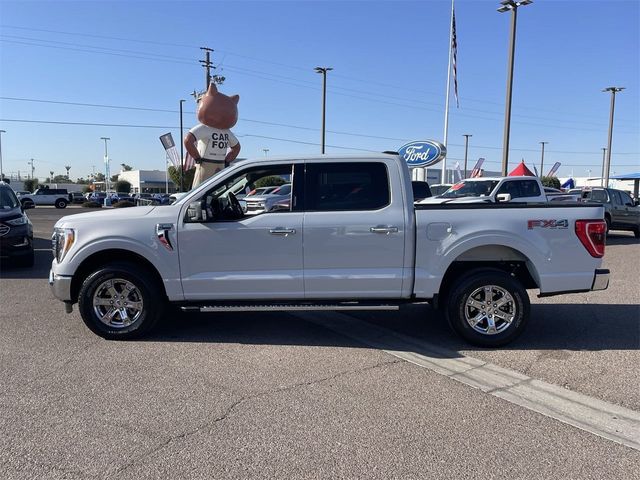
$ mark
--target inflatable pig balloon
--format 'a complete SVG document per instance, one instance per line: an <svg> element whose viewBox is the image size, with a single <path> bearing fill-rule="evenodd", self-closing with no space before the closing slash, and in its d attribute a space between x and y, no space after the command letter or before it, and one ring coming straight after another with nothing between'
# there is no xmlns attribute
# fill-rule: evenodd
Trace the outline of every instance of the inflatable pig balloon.
<svg viewBox="0 0 640 480"><path fill-rule="evenodd" d="M212 82L207 92L201 99L197 113L197 117L200 123L191 129L184 139L184 145L188 153L195 159L196 167L192 188L196 187L217 172L229 165L238 155L240 151L240 143L230 130L236 124L238 117L237 105L239 101L239 95L227 96L219 92Z"/></svg>

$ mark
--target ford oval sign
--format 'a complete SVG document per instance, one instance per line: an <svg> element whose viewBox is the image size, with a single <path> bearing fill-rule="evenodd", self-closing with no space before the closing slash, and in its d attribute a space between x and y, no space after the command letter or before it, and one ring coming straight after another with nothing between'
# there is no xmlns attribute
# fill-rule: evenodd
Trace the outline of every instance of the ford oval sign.
<svg viewBox="0 0 640 480"><path fill-rule="evenodd" d="M409 168L422 167L427 167L435 164L442 160L446 154L446 149L444 145L438 142L430 140L424 141L414 141L406 144L399 149L398 153L406 162Z"/></svg>

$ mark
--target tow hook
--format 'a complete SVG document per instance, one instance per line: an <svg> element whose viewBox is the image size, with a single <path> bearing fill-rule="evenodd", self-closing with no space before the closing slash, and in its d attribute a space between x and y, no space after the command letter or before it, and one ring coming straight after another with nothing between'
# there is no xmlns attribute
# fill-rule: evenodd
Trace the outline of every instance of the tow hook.
<svg viewBox="0 0 640 480"><path fill-rule="evenodd" d="M65 300L64 304L65 308L65 313L69 314L73 312L73 304L70 302L66 302Z"/></svg>

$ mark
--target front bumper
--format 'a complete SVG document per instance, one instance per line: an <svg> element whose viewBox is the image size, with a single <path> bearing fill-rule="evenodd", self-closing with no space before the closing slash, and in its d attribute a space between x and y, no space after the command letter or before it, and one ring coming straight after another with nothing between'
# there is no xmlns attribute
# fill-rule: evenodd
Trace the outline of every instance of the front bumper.
<svg viewBox="0 0 640 480"><path fill-rule="evenodd" d="M71 302L71 288L72 276L64 276L56 274L50 269L49 278L49 284L54 297L62 301L67 302Z"/></svg>

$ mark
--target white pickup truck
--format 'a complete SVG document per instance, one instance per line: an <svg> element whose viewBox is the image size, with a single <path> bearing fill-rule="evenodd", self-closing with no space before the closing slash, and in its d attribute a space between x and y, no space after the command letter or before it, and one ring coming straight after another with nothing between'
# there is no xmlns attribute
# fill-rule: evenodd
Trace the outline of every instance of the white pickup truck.
<svg viewBox="0 0 640 480"><path fill-rule="evenodd" d="M84 322L95 333L108 339L128 339L147 333L171 304L186 311L329 310L397 309L404 303L428 301L444 311L453 329L472 344L495 347L511 341L523 330L531 314L527 289L538 289L541 296L604 289L608 287L609 271L600 268L605 246L603 207L586 204L496 204L414 205L410 174L406 164L396 155L381 154L355 157L324 156L243 160L225 169L172 205L138 207L65 216L56 223L52 239L54 255L49 280L54 296L66 303L68 313L77 302ZM276 175L293 186L288 209L245 216L235 194L245 190L248 174L252 179Z"/></svg>

